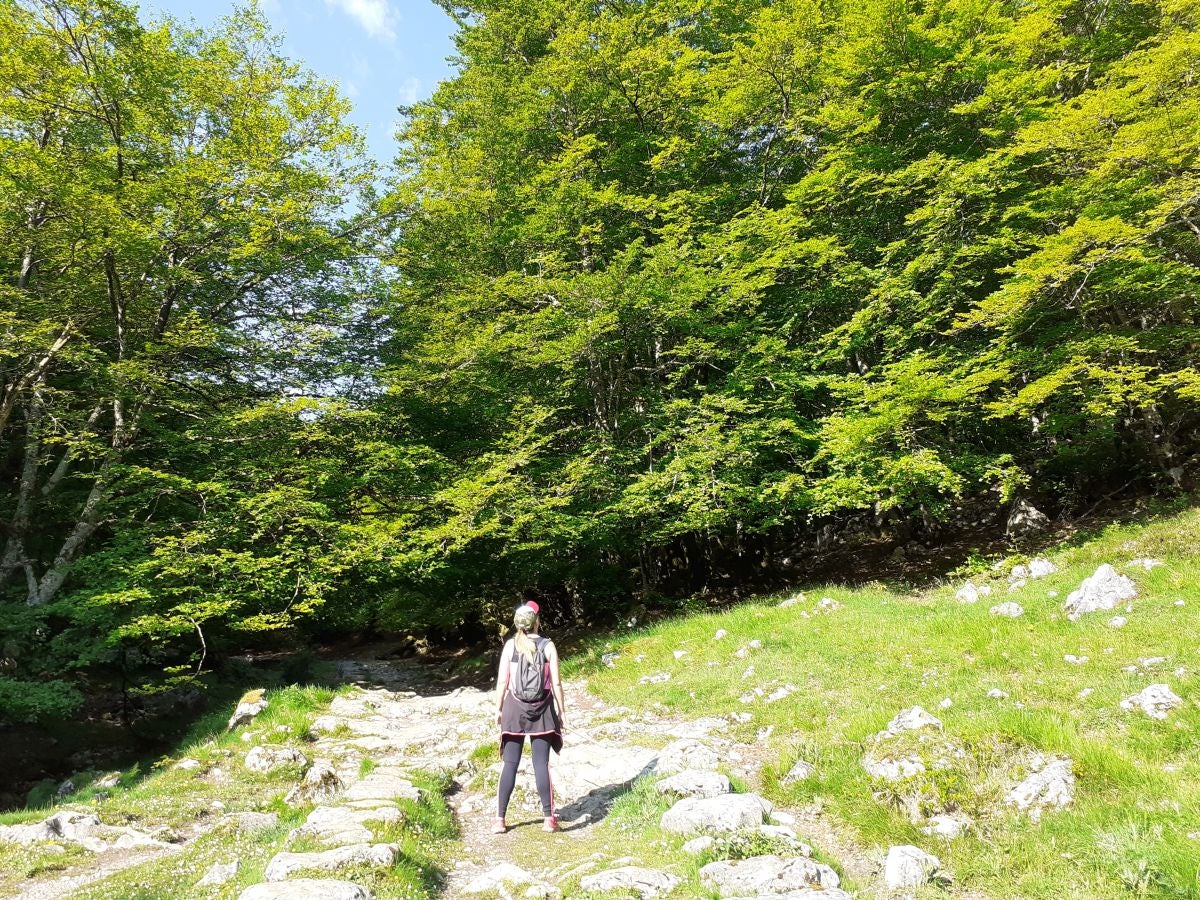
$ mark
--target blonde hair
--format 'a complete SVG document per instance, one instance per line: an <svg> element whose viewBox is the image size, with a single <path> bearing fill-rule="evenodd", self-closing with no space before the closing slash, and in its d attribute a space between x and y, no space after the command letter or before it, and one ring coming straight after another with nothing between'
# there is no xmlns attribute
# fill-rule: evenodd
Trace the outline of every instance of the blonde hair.
<svg viewBox="0 0 1200 900"><path fill-rule="evenodd" d="M514 625L516 632L514 639L514 646L517 652L521 653L528 661L532 662L536 648L532 639L528 636L528 632L537 633L540 621L537 613L529 607L523 605L517 609L514 615Z"/></svg>

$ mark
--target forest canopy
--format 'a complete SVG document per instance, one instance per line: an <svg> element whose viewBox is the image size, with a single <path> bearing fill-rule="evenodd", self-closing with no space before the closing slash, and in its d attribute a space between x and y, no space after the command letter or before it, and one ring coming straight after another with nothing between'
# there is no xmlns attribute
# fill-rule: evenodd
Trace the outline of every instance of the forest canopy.
<svg viewBox="0 0 1200 900"><path fill-rule="evenodd" d="M1117 488L1177 490L1195 483L1200 403L1200 7L1195 2L686 0L485 0L442 4L458 23L456 75L403 113L394 166L375 169L336 89L287 59L254 7L209 32L147 19L122 0L0 1L0 538L0 704L17 682L156 670L183 680L270 632L326 636L374 630L473 636L522 596L537 595L556 616L600 621L636 601L661 607L695 595L728 595L749 578L786 578L795 560L838 533L937 536L972 504L1002 518L1007 504L1030 497L1046 509L1083 509ZM22 717L63 712L54 691Z"/></svg>

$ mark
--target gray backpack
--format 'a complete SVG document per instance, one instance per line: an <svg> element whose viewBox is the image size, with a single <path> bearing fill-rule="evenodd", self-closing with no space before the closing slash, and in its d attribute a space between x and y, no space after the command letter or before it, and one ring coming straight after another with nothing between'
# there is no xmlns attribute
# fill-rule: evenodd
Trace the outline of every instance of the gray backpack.
<svg viewBox="0 0 1200 900"><path fill-rule="evenodd" d="M512 693L516 698L526 702L538 702L546 696L545 681L545 645L550 641L546 638L540 637L535 641L535 648L531 661L515 649L513 650L517 663L515 676L512 681Z"/></svg>

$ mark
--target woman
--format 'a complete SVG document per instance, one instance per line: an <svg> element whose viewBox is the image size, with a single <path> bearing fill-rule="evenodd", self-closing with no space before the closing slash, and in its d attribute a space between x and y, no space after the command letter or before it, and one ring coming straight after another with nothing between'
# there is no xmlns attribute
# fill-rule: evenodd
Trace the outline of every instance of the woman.
<svg viewBox="0 0 1200 900"><path fill-rule="evenodd" d="M502 652L497 679L498 714L497 721L501 730L501 755L503 764L498 793L498 812L493 831L501 834L507 830L505 818L526 736L530 741L536 782L544 818L543 831L558 831L549 766L550 749L561 753L564 703L557 651L553 642L539 636L539 606L531 601L516 609L514 616L515 637L507 641ZM540 679L535 679L533 689L522 683L521 674L530 672L529 666L540 667Z"/></svg>

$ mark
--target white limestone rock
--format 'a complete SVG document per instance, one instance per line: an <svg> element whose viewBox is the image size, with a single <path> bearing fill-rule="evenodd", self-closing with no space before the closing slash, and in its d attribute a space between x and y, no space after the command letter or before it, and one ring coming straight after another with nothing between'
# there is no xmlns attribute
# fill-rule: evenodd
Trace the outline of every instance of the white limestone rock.
<svg viewBox="0 0 1200 900"><path fill-rule="evenodd" d="M883 738L896 736L906 731L920 730L926 728L943 729L943 722L919 706L913 706L901 712L890 721L885 731L880 733L879 737Z"/></svg>
<svg viewBox="0 0 1200 900"><path fill-rule="evenodd" d="M770 802L755 794L728 794L717 797L709 798L686 798L679 801L661 817L661 826L664 831L683 834L696 833L723 833L748 828L756 828L764 823L772 808Z"/></svg>
<svg viewBox="0 0 1200 900"><path fill-rule="evenodd" d="M370 891L352 882L328 879L294 879L283 882L255 884L247 888L239 895L238 900L371 900L372 895Z"/></svg>
<svg viewBox="0 0 1200 900"><path fill-rule="evenodd" d="M1071 804L1074 798L1075 780L1072 769L1072 760L1067 757L1046 758L1038 755L1032 761L1030 774L1006 795L1005 802L1028 814L1032 822L1039 822L1044 811L1062 809Z"/></svg>
<svg viewBox="0 0 1200 900"><path fill-rule="evenodd" d="M308 759L300 750L290 747L273 747L262 745L252 749L245 758L244 765L247 770L261 774L265 774L282 767L291 765L301 767L308 765Z"/></svg>
<svg viewBox="0 0 1200 900"><path fill-rule="evenodd" d="M732 788L728 777L718 772L707 770L685 770L677 774L658 782L655 786L659 794L674 794L685 797L697 797L708 798L730 793Z"/></svg>
<svg viewBox="0 0 1200 900"><path fill-rule="evenodd" d="M620 891L634 891L644 898L651 898L670 893L681 883L678 877L662 871L634 866L624 866L586 876L581 879L580 885L584 890L597 892L603 894Z"/></svg>
<svg viewBox="0 0 1200 900"><path fill-rule="evenodd" d="M1007 534L1015 536L1020 536L1035 533L1043 530L1051 524L1049 518L1030 503L1022 499L1014 503L1007 520Z"/></svg>
<svg viewBox="0 0 1200 900"><path fill-rule="evenodd" d="M1165 720L1171 710L1179 708L1183 705L1183 700L1171 690L1167 684L1151 684L1141 691L1122 700L1119 706L1127 711L1140 710L1152 718L1159 720Z"/></svg>
<svg viewBox="0 0 1200 900"><path fill-rule="evenodd" d="M334 798L342 792L344 785L329 759L317 759L305 774L301 782L286 795L285 801L288 805L299 806L308 803L319 803Z"/></svg>
<svg viewBox="0 0 1200 900"><path fill-rule="evenodd" d="M1000 700L1005 699L1009 696L1005 691L997 688L992 688L987 692L987 696L992 699Z"/></svg>
<svg viewBox="0 0 1200 900"><path fill-rule="evenodd" d="M971 819L961 814L937 814L929 818L927 822L920 830L927 835L940 837L950 840L956 839L972 827L973 823Z"/></svg>
<svg viewBox="0 0 1200 900"><path fill-rule="evenodd" d="M364 778L352 784L345 792L345 800L350 801L382 800L389 801L404 799L418 801L422 798L422 791L405 777L399 768L388 766L380 766L373 770Z"/></svg>
<svg viewBox="0 0 1200 900"><path fill-rule="evenodd" d="M682 845L682 850L691 855L698 855L708 850L716 843L716 839L710 835L705 835L689 840Z"/></svg>
<svg viewBox="0 0 1200 900"><path fill-rule="evenodd" d="M719 757L712 748L694 739L682 739L667 745L659 754L655 767L658 774L669 775L690 770L713 771L718 767Z"/></svg>
<svg viewBox="0 0 1200 900"><path fill-rule="evenodd" d="M465 893L471 894L494 893L506 886L520 886L532 884L535 880L531 873L511 863L502 863L471 880L463 889Z"/></svg>
<svg viewBox="0 0 1200 900"><path fill-rule="evenodd" d="M1085 614L1097 611L1112 610L1120 603L1135 598L1137 594L1136 586L1127 576L1120 574L1108 563L1099 566L1092 576L1084 579L1079 588L1069 595L1063 606L1069 620L1075 621Z"/></svg>
<svg viewBox="0 0 1200 900"><path fill-rule="evenodd" d="M1048 576L1057 572L1058 568L1054 563L1047 559L1042 557L1037 557L1030 562L1028 567L1029 577L1035 579Z"/></svg>
<svg viewBox="0 0 1200 900"><path fill-rule="evenodd" d="M885 883L889 891L909 891L914 890L934 880L941 868L941 863L938 858L912 845L901 845L890 847L885 866Z"/></svg>
<svg viewBox="0 0 1200 900"><path fill-rule="evenodd" d="M197 883L197 887L222 885L235 878L240 867L240 861L236 859L228 863L217 863L211 866L206 873Z"/></svg>
<svg viewBox="0 0 1200 900"><path fill-rule="evenodd" d="M813 777L816 773L815 767L811 764L803 760L798 760L781 780L781 784L786 785L792 784Z"/></svg>
<svg viewBox="0 0 1200 900"><path fill-rule="evenodd" d="M955 593L955 598L958 602L966 604L972 604L977 602L980 596L979 588L971 581L969 581Z"/></svg>
<svg viewBox="0 0 1200 900"><path fill-rule="evenodd" d="M665 683L671 679L671 674L663 671L653 675L643 675L639 680L639 684L643 685Z"/></svg>
<svg viewBox="0 0 1200 900"><path fill-rule="evenodd" d="M320 806L309 813L304 824L294 831L293 835L311 836L324 843L341 845L370 843L373 839L373 832L366 826L367 822L400 823L404 816L396 806L384 806L372 808L358 808L346 806Z"/></svg>
<svg viewBox="0 0 1200 900"><path fill-rule="evenodd" d="M864 768L871 777L886 781L899 781L927 771L923 761L917 755L895 755L879 754L873 751L864 756L863 761Z"/></svg>
<svg viewBox="0 0 1200 900"><path fill-rule="evenodd" d="M1009 601L991 607L989 611L990 615L1012 618L1017 618L1023 616L1024 610L1020 604Z"/></svg>
<svg viewBox="0 0 1200 900"><path fill-rule="evenodd" d="M1155 558L1134 558L1125 564L1129 567L1139 567L1146 571L1150 571L1157 567L1164 565L1163 561Z"/></svg>
<svg viewBox="0 0 1200 900"><path fill-rule="evenodd" d="M242 725L248 724L268 707L268 701L265 695L261 695L254 699L239 703L229 721L227 725L228 732Z"/></svg>
<svg viewBox="0 0 1200 900"><path fill-rule="evenodd" d="M763 855L740 860L728 860L709 863L699 870L699 878L702 886L719 892L721 897L733 897L751 895L779 897L798 892L835 889L839 888L840 880L834 869L806 857L784 858L774 855Z"/></svg>
<svg viewBox="0 0 1200 900"><path fill-rule="evenodd" d="M394 864L399 852L398 844L354 844L319 852L305 853L282 852L275 855L267 865L264 876L267 881L277 882L287 880L296 872L307 870L333 871L351 866L366 865L381 867L388 867Z"/></svg>

